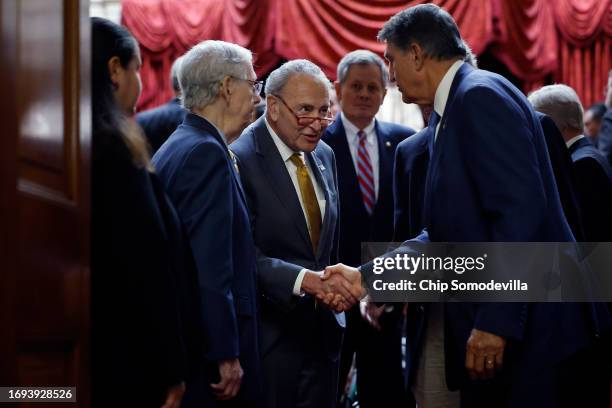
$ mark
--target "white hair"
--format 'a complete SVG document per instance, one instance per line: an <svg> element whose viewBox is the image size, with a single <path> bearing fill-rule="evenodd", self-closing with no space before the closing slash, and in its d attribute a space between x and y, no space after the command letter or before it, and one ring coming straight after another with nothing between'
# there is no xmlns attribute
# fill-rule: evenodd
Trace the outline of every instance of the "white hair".
<svg viewBox="0 0 612 408"><path fill-rule="evenodd" d="M574 89L566 85L560 84L555 84L542 87L529 95L528 99L535 109L551 117L557 126L561 131L568 129L576 131L583 132L584 127L583 120L583 108L579 98Z"/></svg>
<svg viewBox="0 0 612 408"><path fill-rule="evenodd" d="M330 82L323 72L320 67L308 60L302 59L294 60L285 63L271 73L266 81L265 90L265 95L276 95L280 94L282 90L292 76L300 74L309 76L316 80L320 81L325 87L325 88L329 90Z"/></svg>
<svg viewBox="0 0 612 408"><path fill-rule="evenodd" d="M202 108L212 103L218 95L221 82L227 75L240 79L247 79L248 74L252 68L252 53L248 50L235 44L222 41L208 40L200 43L187 52L182 58L179 69L179 79L182 103L185 108L190 110Z"/></svg>
<svg viewBox="0 0 612 408"><path fill-rule="evenodd" d="M179 72L180 65L182 60L183 56L179 56L173 63L171 67L170 74L170 79L173 89L174 90L176 94L180 93Z"/></svg>
<svg viewBox="0 0 612 408"><path fill-rule="evenodd" d="M381 74L381 81L383 88L386 88L389 80L387 67L381 57L374 53L368 50L355 50L345 55L338 64L337 71L337 79L339 83L343 83L346 79L350 67L355 64L362 65L373 65L379 67Z"/></svg>

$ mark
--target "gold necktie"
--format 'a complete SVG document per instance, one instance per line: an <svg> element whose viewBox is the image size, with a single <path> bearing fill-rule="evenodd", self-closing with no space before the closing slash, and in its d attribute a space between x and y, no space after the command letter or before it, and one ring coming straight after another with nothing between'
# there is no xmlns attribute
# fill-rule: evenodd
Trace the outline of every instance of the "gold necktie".
<svg viewBox="0 0 612 408"><path fill-rule="evenodd" d="M313 250L316 256L320 232L322 222L320 209L312 182L306 166L301 156L297 154L293 154L290 159L297 168L296 172L302 200L306 211L306 215L310 233Z"/></svg>

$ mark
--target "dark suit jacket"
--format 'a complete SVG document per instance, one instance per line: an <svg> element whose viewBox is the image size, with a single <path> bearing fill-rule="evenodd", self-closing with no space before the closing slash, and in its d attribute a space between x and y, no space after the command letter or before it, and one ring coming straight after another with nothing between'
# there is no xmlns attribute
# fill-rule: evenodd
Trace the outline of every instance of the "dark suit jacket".
<svg viewBox="0 0 612 408"><path fill-rule="evenodd" d="M174 98L165 104L152 109L141 112L136 115L136 121L142 127L151 147L153 155L183 121L188 111L182 107L179 98Z"/></svg>
<svg viewBox="0 0 612 408"><path fill-rule="evenodd" d="M569 153L562 135L553 120L544 114L537 112L536 113L543 131L552 168L560 198L563 211L574 236L577 241L585 241L584 228L581 216L577 195L575 189L576 182L573 169L572 160Z"/></svg>
<svg viewBox="0 0 612 408"><path fill-rule="evenodd" d="M178 211L193 251L200 290L204 332L204 353L202 357L209 363L207 375L214 376L217 372L216 361L238 357L245 373L237 400L251 400L257 397L260 381L256 313L256 275L255 254L245 196L226 145L221 136L210 122L190 112L183 122L154 156L153 161L171 199ZM192 391L208 396L209 389L197 389Z"/></svg>
<svg viewBox="0 0 612 408"><path fill-rule="evenodd" d="M608 109L603 118L597 139L598 143L598 149L601 151L608 161L609 165L612 165L612 109Z"/></svg>
<svg viewBox="0 0 612 408"><path fill-rule="evenodd" d="M384 122L376 121L375 126L378 141L379 161L379 191L375 207L371 217L367 213L364 206L352 157L342 121L339 114L334 123L325 131L322 139L331 147L335 154L337 165L340 200L340 235L339 258L340 262L353 266L361 265L361 242L387 242L392 239L393 231L393 198L392 193L393 163L396 146L403 140L414 133L413 129L407 127Z"/></svg>
<svg viewBox="0 0 612 408"><path fill-rule="evenodd" d="M190 327L191 322L181 320L179 303L191 301L188 290L182 292L185 272L180 265L186 256L181 240L180 225L160 190L155 176L136 166L128 149L123 143L119 134L103 134L97 128L94 137L94 153L92 181L92 378L94 406L106 407L115 404L117 398L129 405L155 406L163 403L168 387L186 380L188 362L185 357L184 340L195 334L182 332L183 323Z"/></svg>
<svg viewBox="0 0 612 408"><path fill-rule="evenodd" d="M430 127L426 127L420 131L399 144L396 151L393 187L394 191L394 235L393 240L401 242L417 236L424 229L423 216L423 206L426 175L429 162L428 142L432 134Z"/></svg>
<svg viewBox="0 0 612 408"><path fill-rule="evenodd" d="M337 262L339 220L339 209L336 168L333 151L323 142L319 143L314 151L305 155L315 175L315 180L324 192L326 203L318 248L315 255L312 248L305 218L295 189L279 152L268 131L263 116L247 128L231 148L237 157L250 211L254 237L258 252L257 263L259 290L261 297L261 342L262 358L279 350L300 350L287 355L287 365L293 367L281 375L297 376L306 359L311 359L312 352L336 362L339 355L345 321L343 313L336 314L324 307L315 307L311 296L298 297L293 295L293 287L300 270L304 268L317 271Z"/></svg>
<svg viewBox="0 0 612 408"><path fill-rule="evenodd" d="M607 160L586 138L581 138L568 148L573 161L576 180L576 187L582 211L586 241L591 242L612 242L612 186L612 173Z"/></svg>
<svg viewBox="0 0 612 408"><path fill-rule="evenodd" d="M522 93L502 77L464 64L454 78L437 139L429 138L433 154L428 169L425 187L424 218L426 229L417 239L426 242L449 242L574 241L573 236L563 213L541 127L535 113ZM446 303L445 308L445 339L447 380L450 388L458 388L468 381L464 367L466 342L473 328L499 335L509 340L505 363L516 384L526 381L538 370L552 370L554 364L576 350L589 344L593 330L590 324L590 309L587 305L560 303L539 304L509 303L502 304ZM370 272L371 264L361 268L367 276ZM520 395L521 400L530 396Z"/></svg>

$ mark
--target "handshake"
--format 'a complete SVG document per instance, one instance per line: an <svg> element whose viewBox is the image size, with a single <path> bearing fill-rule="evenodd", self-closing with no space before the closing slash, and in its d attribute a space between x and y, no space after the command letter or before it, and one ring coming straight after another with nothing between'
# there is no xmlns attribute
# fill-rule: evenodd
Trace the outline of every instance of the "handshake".
<svg viewBox="0 0 612 408"><path fill-rule="evenodd" d="M335 265L326 267L324 271L319 272L307 271L302 282L302 290L310 295L315 296L318 301L336 312L346 311L361 300L366 295L361 280L361 274L358 269L341 264Z"/></svg>

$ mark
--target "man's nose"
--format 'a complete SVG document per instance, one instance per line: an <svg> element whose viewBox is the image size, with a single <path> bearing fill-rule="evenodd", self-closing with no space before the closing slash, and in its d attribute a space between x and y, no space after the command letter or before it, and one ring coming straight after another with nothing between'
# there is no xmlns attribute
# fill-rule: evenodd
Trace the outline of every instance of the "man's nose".
<svg viewBox="0 0 612 408"><path fill-rule="evenodd" d="M314 120L310 125L310 127L314 130L319 133L322 129L323 127L321 121L322 120Z"/></svg>

